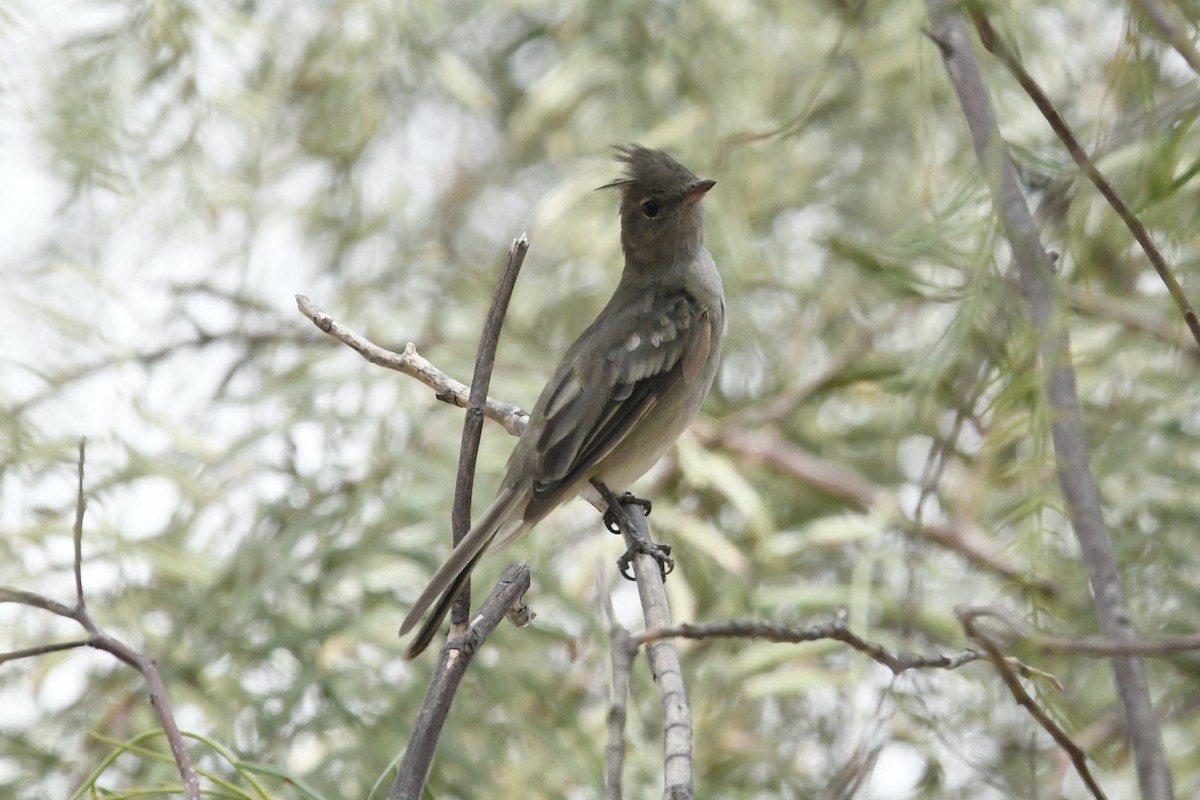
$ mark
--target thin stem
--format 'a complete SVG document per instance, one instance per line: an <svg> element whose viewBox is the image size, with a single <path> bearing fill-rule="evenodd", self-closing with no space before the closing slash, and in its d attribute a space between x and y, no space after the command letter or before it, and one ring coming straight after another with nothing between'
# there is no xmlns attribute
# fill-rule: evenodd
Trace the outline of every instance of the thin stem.
<svg viewBox="0 0 1200 800"><path fill-rule="evenodd" d="M1090 771L1086 753L1066 732L1034 699L1024 687L1019 678L993 640L975 626L973 617L970 613L960 616L964 631L980 644L1017 703L1026 709L1035 720L1068 755L1078 775L1095 800L1105 800L1105 794Z"/></svg>
<svg viewBox="0 0 1200 800"><path fill-rule="evenodd" d="M617 622L610 598L606 593L605 612L609 626L612 679L610 706L608 714L605 753L605 767L604 800L622 800L622 775L626 752L625 743L625 732L632 665L639 646L627 630Z"/></svg>
<svg viewBox="0 0 1200 800"><path fill-rule="evenodd" d="M400 372L416 379L434 390L436 399L464 409L469 401L469 387L447 375L418 353L411 341L400 354L379 346L340 323L304 295L296 295L297 308L320 330L353 349L370 363ZM484 413L486 417L500 424L512 435L520 435L528 421L528 413L515 405L489 398Z"/></svg>
<svg viewBox="0 0 1200 800"><path fill-rule="evenodd" d="M692 752L692 718L675 643L669 639L653 642L647 648L647 659L663 707L664 798L680 800L693 798L694 774ZM635 553L633 564L646 628L667 628L671 623L662 570L658 561L650 555L633 550L637 540L651 541L649 528L644 511L634 514L629 507L621 503L602 482L592 481L614 518L628 547Z"/></svg>
<svg viewBox="0 0 1200 800"><path fill-rule="evenodd" d="M966 650L951 656L892 653L880 644L862 638L847 627L845 614L841 613L832 620L803 626L789 625L748 620L734 620L695 625L683 624L648 630L634 639L637 643L644 644L668 638L705 639L753 639L784 643L797 643L827 640L839 641L864 654L887 668L895 675L914 669L930 669L953 670L983 658L981 654L973 650Z"/></svg>
<svg viewBox="0 0 1200 800"><path fill-rule="evenodd" d="M417 800L421 797L437 745L456 692L474 655L512 608L519 605L530 584L530 572L527 563L512 564L505 569L496 585L481 605L465 634L452 638L440 652L438 663L413 725L413 730L388 796L389 800Z"/></svg>
<svg viewBox="0 0 1200 800"><path fill-rule="evenodd" d="M994 29L982 11L973 6L971 16L983 46L1005 66L1034 102L1077 165L1113 209L1132 234L1160 277L1183 317L1196 343L1200 346L1200 320L1173 272L1144 225L1094 163L1054 104L1026 69L1014 51Z"/></svg>
<svg viewBox="0 0 1200 800"><path fill-rule="evenodd" d="M82 581L82 541L84 514L87 505L83 490L86 439L81 439L79 447L78 471L78 490L74 526L74 575L77 603L72 607L33 592L0 587L0 603L7 602L17 603L44 610L76 622L90 634L86 640L48 645L0 654L0 663L7 661L85 646L107 652L139 672L148 685L150 698L158 717L181 778L185 800L200 800L201 794L198 776L185 745L183 736L176 723L168 695L155 661L141 654L123 642L106 634L89 614L84 599Z"/></svg>
<svg viewBox="0 0 1200 800"><path fill-rule="evenodd" d="M83 521L87 503L84 493L84 476L86 437L82 437L79 443L77 472L78 476L76 512L73 528L74 560L73 564L77 607L80 611L84 610L85 606L82 578L82 547Z"/></svg>
<svg viewBox="0 0 1200 800"><path fill-rule="evenodd" d="M529 246L528 238L522 233L510 246L504 267L489 308L478 348L473 376L464 420L451 521L453 545L457 545L470 529L473 487L488 390L494 366L497 347L507 308ZM451 612L452 625L464 625L468 617L470 602L470 581L468 580L454 602Z"/></svg>

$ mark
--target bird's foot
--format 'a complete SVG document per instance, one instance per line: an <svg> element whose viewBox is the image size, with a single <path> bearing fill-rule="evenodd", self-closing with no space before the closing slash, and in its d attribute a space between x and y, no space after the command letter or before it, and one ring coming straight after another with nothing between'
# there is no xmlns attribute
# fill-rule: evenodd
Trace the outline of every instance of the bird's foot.
<svg viewBox="0 0 1200 800"><path fill-rule="evenodd" d="M650 539L641 526L631 525L627 537L628 549L617 561L618 568L623 577L632 581L636 579L631 568L634 558L640 554L649 555L657 561L664 579L674 569L674 561L670 556L672 546L659 544ZM641 509L643 516L649 516L652 506L651 500L634 496L631 492L625 492L617 501L626 512L633 506ZM615 515L611 509L605 516L605 525L613 533L623 533Z"/></svg>
<svg viewBox="0 0 1200 800"><path fill-rule="evenodd" d="M651 513L652 503L649 499L639 498L627 491L616 501L623 506L637 506L643 510L643 515L648 517ZM603 519L605 526L611 533L621 535L621 530L614 511L611 507L605 511Z"/></svg>
<svg viewBox="0 0 1200 800"><path fill-rule="evenodd" d="M648 555L656 560L660 568L661 574L664 580L674 569L674 560L670 555L672 549L670 545L658 544L647 538L635 538L632 546L617 560L618 568L622 576L631 581L636 581L636 576L630 568L634 558L641 554Z"/></svg>
<svg viewBox="0 0 1200 800"><path fill-rule="evenodd" d="M670 545L659 545L649 538L648 529L643 525L634 524L628 517L630 506L640 508L643 517L649 516L652 504L649 500L637 497L627 491L618 499L601 481L593 480L593 485L607 504L607 509L604 515L604 524L610 532L624 534L628 549L617 561L618 567L623 577L629 580L637 580L630 567L636 555L648 555L657 561L664 579L674 569L674 560L670 557L671 549ZM622 517L631 523L623 526L619 523Z"/></svg>

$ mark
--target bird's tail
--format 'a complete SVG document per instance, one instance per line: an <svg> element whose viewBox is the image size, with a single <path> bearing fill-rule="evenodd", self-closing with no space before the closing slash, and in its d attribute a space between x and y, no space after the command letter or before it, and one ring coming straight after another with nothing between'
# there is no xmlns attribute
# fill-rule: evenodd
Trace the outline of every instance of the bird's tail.
<svg viewBox="0 0 1200 800"><path fill-rule="evenodd" d="M406 650L405 657L411 659L420 654L428 645L438 630L454 599L468 580L475 565L491 543L502 530L507 534L510 527L521 524L519 517L514 521L512 513L518 505L518 493L510 488L501 491L432 577L424 590L414 603L398 631L401 636L407 634L431 607L431 612Z"/></svg>

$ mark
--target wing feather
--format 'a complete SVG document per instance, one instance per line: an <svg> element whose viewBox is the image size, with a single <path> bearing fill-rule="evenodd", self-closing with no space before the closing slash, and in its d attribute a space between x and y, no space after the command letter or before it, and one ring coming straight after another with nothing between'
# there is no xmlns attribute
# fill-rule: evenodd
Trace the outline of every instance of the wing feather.
<svg viewBox="0 0 1200 800"><path fill-rule="evenodd" d="M546 410L533 450L541 456L535 467L534 491L526 511L526 518L535 518L559 502L561 493L572 488L576 481L616 447L676 381L694 379L706 361L711 343L711 328L707 314L691 294L678 290L648 297L632 307L623 309L615 325L606 325L609 341L601 343L602 358L576 359L565 376L538 405Z"/></svg>

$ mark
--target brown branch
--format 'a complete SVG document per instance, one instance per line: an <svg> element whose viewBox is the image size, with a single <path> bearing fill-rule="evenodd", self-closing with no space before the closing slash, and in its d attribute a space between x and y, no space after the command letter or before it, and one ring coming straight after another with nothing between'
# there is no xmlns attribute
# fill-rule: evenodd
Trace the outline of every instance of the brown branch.
<svg viewBox="0 0 1200 800"><path fill-rule="evenodd" d="M971 16L983 46L1005 66L1034 102L1077 165L1093 184L1128 228L1159 275L1183 317L1196 343L1200 346L1200 319L1170 267L1145 227L1094 163L1054 104L1025 68L1016 54L1003 38L993 29L987 17L977 6L973 4Z"/></svg>
<svg viewBox="0 0 1200 800"><path fill-rule="evenodd" d="M914 669L932 669L953 670L983 658L982 654L968 649L952 656L940 655L897 654L889 651L880 644L867 640L854 633L847 625L845 612L841 612L833 620L802 626L746 620L734 620L696 625L686 624L651 629L634 638L635 643L643 644L669 638L704 639L732 638L737 639L753 639L784 643L798 643L831 640L842 642L889 669L895 675Z"/></svg>
<svg viewBox="0 0 1200 800"><path fill-rule="evenodd" d="M388 796L389 800L418 800L421 796L436 747L451 704L462 679L476 652L514 606L522 606L521 599L530 586L530 572L527 563L518 563L505 568L494 588L479 608L470 626L464 634L452 637L442 649L433 676L415 720L413 730Z"/></svg>
<svg viewBox="0 0 1200 800"><path fill-rule="evenodd" d="M184 796L189 800L200 800L201 795L198 777L186 748L182 734L175 721L168 695L155 661L105 633L95 622L87 610L84 600L82 580L82 542L83 522L86 499L83 488L86 438L79 445L77 504L73 529L75 550L73 567L76 587L76 605L70 607L39 594L0 586L0 603L7 602L17 603L40 609L74 621L89 633L87 640L48 645L0 654L0 663L50 652L85 646L107 652L138 671L148 685L150 696L181 778Z"/></svg>
<svg viewBox="0 0 1200 800"><path fill-rule="evenodd" d="M477 352L475 366L464 421L451 517L452 541L456 547L470 529L473 486L484 417L483 413L504 317L529 246L528 238L523 233L510 246L502 273L489 308ZM464 626L468 618L470 603L470 581L468 579L452 606L451 621L453 626Z"/></svg>
<svg viewBox="0 0 1200 800"><path fill-rule="evenodd" d="M692 428L699 439L708 444L716 444L750 459L761 461L820 491L840 499L865 511L870 511L884 503L891 502L889 492L846 467L820 458L774 434L769 430L750 430L730 425L716 430L697 422ZM904 518L903 523L919 534L957 553L969 561L1019 584L1033 589L1046 597L1055 597L1059 589L1051 580L1030 578L1026 569L1007 560L1000 547L981 533L977 527L965 522L932 523L917 527L913 521Z"/></svg>
<svg viewBox="0 0 1200 800"><path fill-rule="evenodd" d="M1088 765L1086 753L1030 695L993 640L975 626L976 616L969 610L958 616L966 634L979 642L991 662L1018 704L1025 708L1038 723L1068 755L1080 778L1096 800L1105 800L1105 795L1093 776Z"/></svg>
<svg viewBox="0 0 1200 800"><path fill-rule="evenodd" d="M77 613L77 609L36 593L0 586L0 603L13 603L25 605L47 611L56 615L74 620Z"/></svg>
<svg viewBox="0 0 1200 800"><path fill-rule="evenodd" d="M68 650L91 645L89 638L75 641L43 645L0 653L0 664L21 659L39 656L48 653ZM1 598L0 602L4 602Z"/></svg>
<svg viewBox="0 0 1200 800"><path fill-rule="evenodd" d="M465 585L453 603L450 638L443 648L417 718L389 797L396 798L418 798L423 791L440 735L456 694L457 688L473 654L512 606L520 605L526 624L531 617L521 600L530 583L528 565L520 564L507 568L485 604L494 615L469 621L470 581ZM470 529L473 486L487 395L504 316L529 245L528 239L524 234L513 241L489 308L477 351L474 373L467 400L451 518L453 542L456 546ZM510 597L508 605L498 606L498 596L508 597L514 589L508 585L523 580L519 593Z"/></svg>
<svg viewBox="0 0 1200 800"><path fill-rule="evenodd" d="M1023 194L1018 176L999 131L989 96L964 25L951 0L926 0L936 43L970 131L972 142L994 205L1011 248L1014 264L1036 333L1041 364L1042 389L1049 411L1049 421L1060 485L1089 579L1094 607L1103 632L1112 639L1137 639L1092 472L1078 397L1063 304L1052 267ZM1137 656L1119 656L1112 659L1115 682L1125 712L1128 735L1144 800L1169 800L1174 794L1159 721L1154 710L1143 663Z"/></svg>
<svg viewBox="0 0 1200 800"><path fill-rule="evenodd" d="M402 354L380 347L341 324L303 295L296 295L297 308L321 330L354 350L370 363L400 372L416 379L434 390L437 399L464 409L469 401L469 387L448 376L419 354L410 341ZM486 417L498 423L513 436L519 435L527 423L529 414L517 406L489 398L483 412Z"/></svg>

